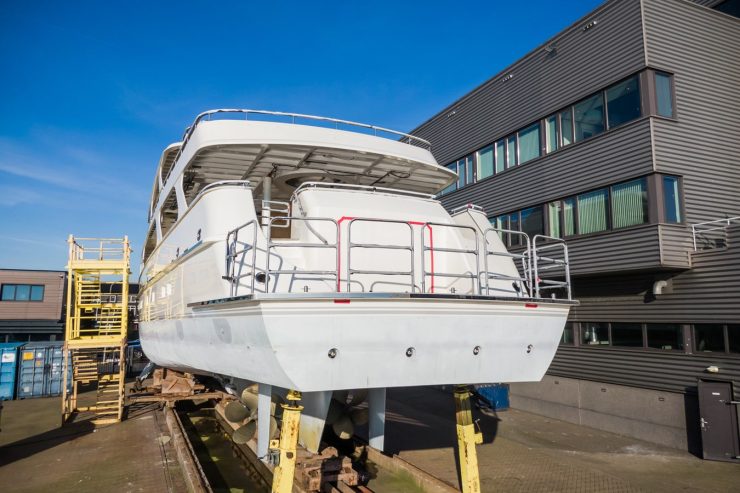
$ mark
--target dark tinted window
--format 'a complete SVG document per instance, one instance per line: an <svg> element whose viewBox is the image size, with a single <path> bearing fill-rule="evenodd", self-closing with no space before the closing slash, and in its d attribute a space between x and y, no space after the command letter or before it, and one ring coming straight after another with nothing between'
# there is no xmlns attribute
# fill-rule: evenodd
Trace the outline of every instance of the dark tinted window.
<svg viewBox="0 0 740 493"><path fill-rule="evenodd" d="M724 326L717 324L698 324L694 326L695 351L700 352L710 352L714 351L723 352L725 351L724 337Z"/></svg>
<svg viewBox="0 0 740 493"><path fill-rule="evenodd" d="M641 116L640 101L639 82L637 76L634 76L629 79L618 84L606 90L608 121L609 129L633 120Z"/></svg>
<svg viewBox="0 0 740 493"><path fill-rule="evenodd" d="M678 324L647 324L647 341L648 347L652 348L670 350L683 350L683 340L681 328Z"/></svg>
<svg viewBox="0 0 740 493"><path fill-rule="evenodd" d="M543 208L540 206L527 209L521 211L521 227L522 231L528 234L531 238L538 234L544 234L543 213Z"/></svg>
<svg viewBox="0 0 740 493"><path fill-rule="evenodd" d="M586 323L581 323L581 343L584 345L609 345L608 330L608 324L603 322L588 322Z"/></svg>
<svg viewBox="0 0 740 493"><path fill-rule="evenodd" d="M612 345L615 346L638 347L643 347L643 338L642 325L639 323L612 323Z"/></svg>
<svg viewBox="0 0 740 493"><path fill-rule="evenodd" d="M727 325L728 337L728 348L729 352L734 353L740 353L740 325L735 324Z"/></svg>

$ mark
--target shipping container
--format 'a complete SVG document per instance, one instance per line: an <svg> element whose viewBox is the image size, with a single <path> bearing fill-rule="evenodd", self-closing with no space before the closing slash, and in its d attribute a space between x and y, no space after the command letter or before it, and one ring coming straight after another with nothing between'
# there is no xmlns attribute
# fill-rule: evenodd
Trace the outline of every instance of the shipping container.
<svg viewBox="0 0 740 493"><path fill-rule="evenodd" d="M501 411L509 409L510 405L509 398L509 384L496 383L492 384L476 385L476 390L490 408L496 411Z"/></svg>
<svg viewBox="0 0 740 493"><path fill-rule="evenodd" d="M0 343L0 399L5 400L11 400L15 398L16 379L17 373L19 348L26 343L20 342L15 342L13 343Z"/></svg>
<svg viewBox="0 0 740 493"><path fill-rule="evenodd" d="M18 373L17 398L21 399L25 398L57 396L62 394L64 355L63 342L39 342L26 344L20 349Z"/></svg>

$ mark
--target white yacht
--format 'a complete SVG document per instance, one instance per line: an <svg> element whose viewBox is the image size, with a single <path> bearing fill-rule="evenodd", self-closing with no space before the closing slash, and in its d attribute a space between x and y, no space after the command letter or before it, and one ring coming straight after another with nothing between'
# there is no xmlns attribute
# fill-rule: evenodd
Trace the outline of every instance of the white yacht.
<svg viewBox="0 0 740 493"><path fill-rule="evenodd" d="M261 396L273 388L303 391L309 423L311 414L322 428L333 390L370 389L370 411L382 409L386 387L541 380L554 355L571 305L567 247L561 240L493 228L481 208L471 205L449 213L434 196L458 178L435 161L428 142L414 136L369 125L328 118L275 112L230 109L209 111L199 115L180 141L165 148L156 171L142 264L140 302L140 337L145 354L160 366L193 373L220 376L235 382L258 383ZM500 238L513 234L523 246L509 253ZM313 450L319 445L302 432L304 445Z"/></svg>

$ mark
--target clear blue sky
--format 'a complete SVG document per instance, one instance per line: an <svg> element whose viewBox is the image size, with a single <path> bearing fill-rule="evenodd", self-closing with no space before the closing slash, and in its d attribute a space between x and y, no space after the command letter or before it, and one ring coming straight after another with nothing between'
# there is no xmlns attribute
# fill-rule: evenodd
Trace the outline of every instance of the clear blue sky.
<svg viewBox="0 0 740 493"><path fill-rule="evenodd" d="M43 2L30 0L1 2L0 20L0 268L64 269L67 236L130 236L135 250L134 278L138 276L138 260L146 227L146 211L156 164L162 149L179 138L196 114L210 108L239 107L311 113L359 121L408 131L598 6L599 0L578 0L511 2L384 2L380 1L294 2L186 2L143 1Z"/></svg>

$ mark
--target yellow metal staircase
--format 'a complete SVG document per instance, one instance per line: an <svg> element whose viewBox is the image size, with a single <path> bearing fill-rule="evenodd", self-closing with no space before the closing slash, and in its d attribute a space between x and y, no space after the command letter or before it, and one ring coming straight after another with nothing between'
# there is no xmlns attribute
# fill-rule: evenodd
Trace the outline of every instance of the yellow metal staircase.
<svg viewBox="0 0 740 493"><path fill-rule="evenodd" d="M128 238L117 239L95 238L76 238L69 236L69 245L66 333L65 338L65 383L63 387L63 419L65 423L72 417L87 413L96 425L120 421L123 412L125 375L125 350L128 319L128 282L130 259L130 248Z"/></svg>

